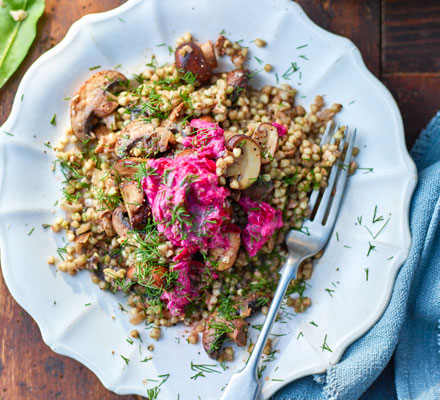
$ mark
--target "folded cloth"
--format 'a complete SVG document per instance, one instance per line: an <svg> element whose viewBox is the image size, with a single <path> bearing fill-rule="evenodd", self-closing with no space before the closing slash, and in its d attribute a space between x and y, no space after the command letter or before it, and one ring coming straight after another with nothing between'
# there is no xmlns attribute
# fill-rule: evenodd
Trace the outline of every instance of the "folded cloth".
<svg viewBox="0 0 440 400"><path fill-rule="evenodd" d="M313 400L317 399L336 400L360 399L367 400L440 400L440 111L421 134L411 152L419 173L419 179L412 201L410 211L410 224L412 235L412 244L408 258L398 273L389 305L380 320L362 337L348 347L339 363L328 368L327 373L303 378L285 387L273 396L273 400ZM394 363L388 364L394 353Z"/></svg>

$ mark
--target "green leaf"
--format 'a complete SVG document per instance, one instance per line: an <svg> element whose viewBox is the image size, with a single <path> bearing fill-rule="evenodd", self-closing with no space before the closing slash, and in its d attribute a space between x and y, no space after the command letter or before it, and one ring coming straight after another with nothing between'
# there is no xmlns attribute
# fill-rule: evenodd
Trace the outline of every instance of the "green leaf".
<svg viewBox="0 0 440 400"><path fill-rule="evenodd" d="M3 0L3 6L0 6L0 88L4 85L20 65L27 53L36 35L37 21L44 12L45 0ZM27 17L21 21L15 21L10 14L10 10L25 10L27 13Z"/></svg>

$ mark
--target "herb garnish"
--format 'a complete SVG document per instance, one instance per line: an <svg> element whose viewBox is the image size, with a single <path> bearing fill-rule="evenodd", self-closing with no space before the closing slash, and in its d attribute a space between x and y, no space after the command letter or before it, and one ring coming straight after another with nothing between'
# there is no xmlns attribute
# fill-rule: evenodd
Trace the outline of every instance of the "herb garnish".
<svg viewBox="0 0 440 400"><path fill-rule="evenodd" d="M284 80L290 80L291 75L292 75L299 70L299 68L296 62L292 62L288 69L286 70L282 76Z"/></svg>
<svg viewBox="0 0 440 400"><path fill-rule="evenodd" d="M326 350L330 352L333 352L327 343L327 333L324 338L324 341L322 345L321 346L322 351Z"/></svg>
<svg viewBox="0 0 440 400"><path fill-rule="evenodd" d="M369 248L367 253L367 257L369 256L371 251L375 250L376 246L371 244L368 240Z"/></svg>
<svg viewBox="0 0 440 400"><path fill-rule="evenodd" d="M335 292L335 290L333 289L326 288L325 291L327 291L331 298L332 297L334 296L331 294Z"/></svg>
<svg viewBox="0 0 440 400"><path fill-rule="evenodd" d="M191 360L191 370L197 373L189 378L195 380L199 377L206 377L204 373L221 373L221 371L216 370L217 364L194 364ZM221 366L224 371L224 366Z"/></svg>
<svg viewBox="0 0 440 400"><path fill-rule="evenodd" d="M265 370L267 365L263 365L257 368L257 375L258 379L261 379L262 376L264 371Z"/></svg>

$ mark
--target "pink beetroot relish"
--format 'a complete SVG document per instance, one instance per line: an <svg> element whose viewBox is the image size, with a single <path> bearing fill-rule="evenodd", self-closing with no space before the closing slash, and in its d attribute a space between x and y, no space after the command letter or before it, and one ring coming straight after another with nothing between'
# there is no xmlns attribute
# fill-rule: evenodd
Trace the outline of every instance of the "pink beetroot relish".
<svg viewBox="0 0 440 400"><path fill-rule="evenodd" d="M281 124L274 122L272 122L272 124L277 130L278 136L285 136L287 134L287 130L285 126Z"/></svg>
<svg viewBox="0 0 440 400"><path fill-rule="evenodd" d="M225 244L225 240L221 230L222 224L230 219L230 208L229 203L226 199L229 195L229 190L224 187L218 185L218 178L216 174L216 165L214 161L193 155L189 155L170 159L153 159L148 161L148 166L154 170L157 175L150 175L143 179L143 188L147 196L155 220L158 224L158 230L164 234L175 246L187 248L190 253L194 253L200 250L221 246Z"/></svg>
<svg viewBox="0 0 440 400"><path fill-rule="evenodd" d="M172 315L181 315L184 311L184 307L199 294L193 285L207 269L215 279L215 273L209 263L202 264L192 260L192 255L200 250L218 247L227 248L229 244L227 232L240 232L239 228L231 223L231 207L227 198L230 194L228 189L218 184L215 159L224 155L225 151L224 131L216 124L194 118L190 126L196 130L195 135L182 138L182 144L195 152L172 159L168 158L149 159L147 163L151 172L141 182L149 203L159 232L163 233L178 249L169 269L178 271L177 283L171 292L166 291L161 295ZM254 202L244 196L239 202L248 215L248 222L241 234L243 246L253 257L264 244L283 224L280 211L273 208L265 202ZM274 124L281 136L283 126Z"/></svg>
<svg viewBox="0 0 440 400"><path fill-rule="evenodd" d="M168 304L167 306L173 316L182 315L185 306L199 294L191 285L190 275L192 267L189 253L184 250L172 260L176 263L169 268L172 270L178 271L178 277L176 286L171 293L166 291L159 297Z"/></svg>
<svg viewBox="0 0 440 400"><path fill-rule="evenodd" d="M185 147L189 147L196 150L199 157L218 158L224 154L225 148L224 130L219 127L218 124L198 119L193 119L190 124L192 128L196 128L196 132L194 136L187 136L182 139L182 143Z"/></svg>
<svg viewBox="0 0 440 400"><path fill-rule="evenodd" d="M191 284L192 279L197 280L197 274L201 275L210 265L197 265L191 260L191 256L199 250L220 247L226 248L229 244L227 233L231 215L231 208L227 198L230 193L228 189L218 184L215 161L211 159L219 156L224 150L223 130L216 125L205 121L193 120L191 124L200 131L193 137L184 139L183 144L198 151L193 154L173 158L161 158L148 160L148 168L154 172L145 177L141 183L149 203L159 232L163 233L174 245L180 248L170 269L178 271L177 285L172 291L163 293L160 298L167 303L167 307L173 316L182 314L185 306L198 294Z"/></svg>
<svg viewBox="0 0 440 400"><path fill-rule="evenodd" d="M251 257L255 256L259 250L263 247L267 240L271 238L275 231L283 226L282 213L280 210L276 210L268 204L262 201L260 202L251 201L248 197L241 197L239 203L247 214L248 220L246 225L241 234L242 242L245 248Z"/></svg>

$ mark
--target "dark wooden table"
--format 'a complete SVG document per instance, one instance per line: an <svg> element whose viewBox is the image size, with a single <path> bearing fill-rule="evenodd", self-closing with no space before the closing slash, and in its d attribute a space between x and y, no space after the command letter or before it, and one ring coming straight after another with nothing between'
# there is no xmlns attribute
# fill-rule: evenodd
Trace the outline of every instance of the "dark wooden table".
<svg viewBox="0 0 440 400"><path fill-rule="evenodd" d="M398 103L404 118L407 144L410 148L421 130L440 107L440 1L432 0L298 0L308 15L323 28L350 38L359 48L369 69L390 89ZM38 328L31 318L20 308L10 295L3 280L0 279L0 400L55 399L71 400L84 399L135 399L139 396L118 396L106 390L92 372L75 361L53 353L43 342ZM61 40L72 23L84 14L108 10L121 4L125 0L46 0L46 10L38 26L38 36L25 61L5 87L0 90L0 125L7 119L18 84L23 75L36 58Z"/></svg>

